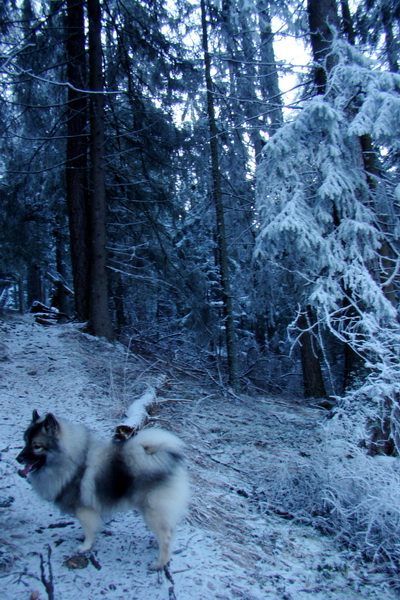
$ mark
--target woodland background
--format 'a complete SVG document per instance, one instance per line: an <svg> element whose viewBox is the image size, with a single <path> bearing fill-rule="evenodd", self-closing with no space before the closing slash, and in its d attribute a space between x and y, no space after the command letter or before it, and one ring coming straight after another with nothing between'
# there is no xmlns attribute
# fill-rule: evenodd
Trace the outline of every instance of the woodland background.
<svg viewBox="0 0 400 600"><path fill-rule="evenodd" d="M200 371L237 390L279 392L319 399L349 420L348 435L372 454L397 455L399 448L399 223L400 107L399 44L400 4L398 0L333 1L225 0L221 2L106 0L5 0L0 7L0 301L2 310L26 310L36 301L51 305L63 315L87 322L87 331L98 336L126 341L135 352L161 356ZM276 58L275 48L291 48L294 39L299 45L299 64Z"/></svg>

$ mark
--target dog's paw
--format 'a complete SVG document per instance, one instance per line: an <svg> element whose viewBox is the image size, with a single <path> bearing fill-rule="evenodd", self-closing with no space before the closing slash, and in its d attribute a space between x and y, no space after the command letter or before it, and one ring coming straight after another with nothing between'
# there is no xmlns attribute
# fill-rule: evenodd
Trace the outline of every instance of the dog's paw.
<svg viewBox="0 0 400 600"><path fill-rule="evenodd" d="M159 571L163 569L165 565L160 563L161 562L157 560L157 561L152 562L149 567L150 570L153 571Z"/></svg>
<svg viewBox="0 0 400 600"><path fill-rule="evenodd" d="M89 543L84 541L83 543L78 545L76 549L76 552L80 554L82 554L86 553L91 550L92 546L93 545Z"/></svg>
<svg viewBox="0 0 400 600"><path fill-rule="evenodd" d="M170 559L166 562L159 559L149 565L149 569L152 571L155 571L168 570L170 563Z"/></svg>

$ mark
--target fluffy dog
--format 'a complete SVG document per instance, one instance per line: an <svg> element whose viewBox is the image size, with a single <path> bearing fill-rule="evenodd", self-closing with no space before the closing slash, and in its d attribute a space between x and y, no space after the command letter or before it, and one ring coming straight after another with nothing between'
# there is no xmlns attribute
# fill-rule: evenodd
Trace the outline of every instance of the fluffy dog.
<svg viewBox="0 0 400 600"><path fill-rule="evenodd" d="M186 511L189 497L188 477L183 462L183 443L174 435L164 430L156 428L145 429L123 442L103 441L82 425L76 425L55 417L50 413L41 418L35 409L31 422L24 435L25 447L16 459L26 466L18 472L21 476L26 477L41 497L56 504L62 512L75 515L80 522L84 533L84 541L78 548L78 552L88 552L92 547L103 519L118 511L136 508L141 512L148 527L155 534L159 548L158 560L152 564L152 569L161 569L170 561L172 540L176 526Z"/></svg>

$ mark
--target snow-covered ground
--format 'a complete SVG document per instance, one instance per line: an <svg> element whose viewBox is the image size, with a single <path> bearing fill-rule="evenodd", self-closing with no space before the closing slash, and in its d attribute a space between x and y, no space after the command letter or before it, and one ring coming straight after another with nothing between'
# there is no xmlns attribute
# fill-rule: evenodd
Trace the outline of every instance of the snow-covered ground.
<svg viewBox="0 0 400 600"><path fill-rule="evenodd" d="M130 354L119 344L112 345L83 334L76 325L41 326L29 315L0 320L0 597L9 600L94 600L99 598L149 600L273 600L390 600L398 597L372 565L358 563L350 553L338 549L333 539L266 509L265 490L293 456L299 459L293 463L305 468L313 459L313 450L323 443L323 410L283 399L225 395L217 388L193 379L163 362L152 362ZM102 529L92 554L82 562L71 561L80 533L79 525L73 518L60 515L55 507L37 498L27 482L18 476L15 458L22 446L22 436L35 407L41 414L49 411L74 421L83 423L104 435L111 436L134 399L142 397L146 387L158 383L157 405L151 416L184 439L187 445L193 496L190 513L179 528L170 569L173 581L148 569L156 554L155 542L139 516L133 513L118 516Z"/></svg>

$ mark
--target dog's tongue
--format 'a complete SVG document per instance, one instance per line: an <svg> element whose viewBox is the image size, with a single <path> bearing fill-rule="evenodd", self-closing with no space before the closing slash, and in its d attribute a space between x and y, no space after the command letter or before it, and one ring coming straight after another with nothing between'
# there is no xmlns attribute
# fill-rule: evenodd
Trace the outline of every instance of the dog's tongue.
<svg viewBox="0 0 400 600"><path fill-rule="evenodd" d="M18 470L18 473L21 477L26 478L29 472L32 470L33 466L34 465L26 465L25 468L21 469Z"/></svg>

